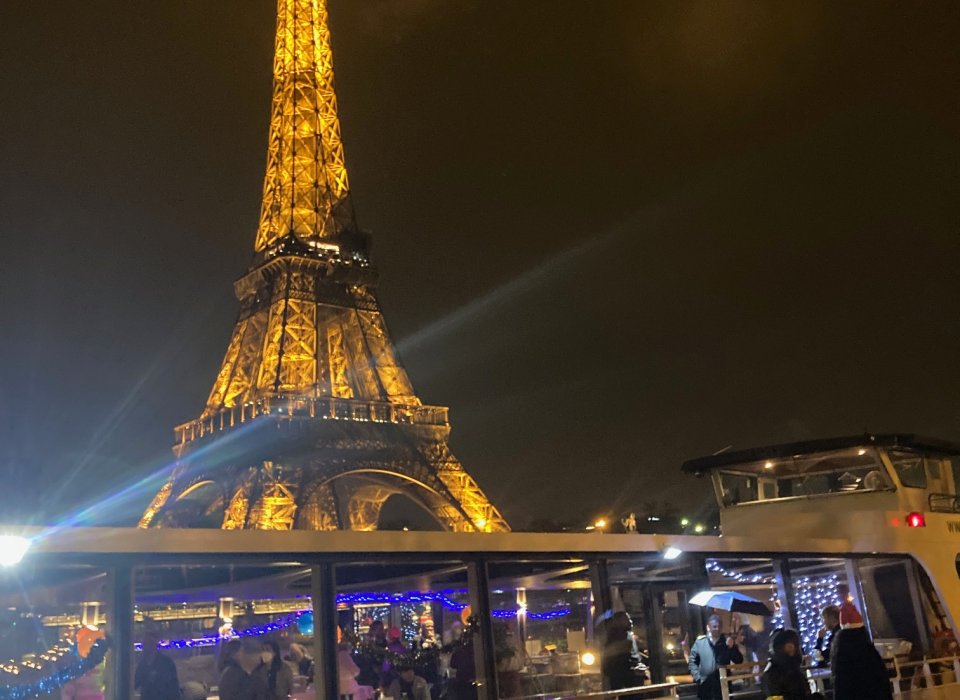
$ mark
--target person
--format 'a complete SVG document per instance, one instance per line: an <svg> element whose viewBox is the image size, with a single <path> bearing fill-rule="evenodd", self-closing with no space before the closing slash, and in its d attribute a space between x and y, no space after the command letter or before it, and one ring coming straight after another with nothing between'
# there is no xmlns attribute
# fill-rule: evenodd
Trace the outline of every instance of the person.
<svg viewBox="0 0 960 700"><path fill-rule="evenodd" d="M759 656L757 652L757 633L747 624L741 624L736 628L736 632L734 636L736 648L744 659L744 663L750 663L754 664L752 671L756 675L752 678L741 679L738 683L739 687L744 687L752 685L759 682L760 678Z"/></svg>
<svg viewBox="0 0 960 700"><path fill-rule="evenodd" d="M159 651L158 646L160 639L158 634L151 629L144 634L142 648L142 657L135 670L135 689L139 690L141 700L180 700L180 689L176 667L171 659Z"/></svg>
<svg viewBox="0 0 960 700"><path fill-rule="evenodd" d="M283 660L280 654L279 645L275 640L269 639L263 641L261 651L261 662L257 669L257 673L266 684L269 692L267 697L271 700L286 700L292 692L293 686L293 676L292 669Z"/></svg>
<svg viewBox="0 0 960 700"><path fill-rule="evenodd" d="M523 695L522 689L521 672L525 665L524 655L518 646L512 621L498 619L493 621L493 631L496 661L498 692L500 698L514 698Z"/></svg>
<svg viewBox="0 0 960 700"><path fill-rule="evenodd" d="M359 686L357 678L361 671L359 667L355 662L351 654L352 648L348 642L342 642L338 647L338 654L337 658L338 666L338 678L339 694L340 700L352 700Z"/></svg>
<svg viewBox="0 0 960 700"><path fill-rule="evenodd" d="M705 629L706 634L699 636L695 641L690 651L689 668L698 688L698 700L722 700L719 666L733 663L742 663L744 659L734 644L734 639L725 637L720 631L721 619L715 614L709 617Z"/></svg>
<svg viewBox="0 0 960 700"><path fill-rule="evenodd" d="M367 639L370 644L382 648L386 648L387 644L385 629L383 621L375 620L369 626L367 634Z"/></svg>
<svg viewBox="0 0 960 700"><path fill-rule="evenodd" d="M240 642L240 647L232 656L225 660L224 669L219 680L219 700L271 700L266 681L256 671L261 662L262 646L261 642L253 637L244 637Z"/></svg>
<svg viewBox="0 0 960 700"><path fill-rule="evenodd" d="M406 654L408 650L402 641L402 633L400 629L396 627L391 627L387 633L387 644L385 657L381 669L381 674L380 685L385 690L389 688L397 676L397 671L391 659L395 659Z"/></svg>
<svg viewBox="0 0 960 700"><path fill-rule="evenodd" d="M770 657L762 676L762 685L765 697L781 697L785 700L803 700L811 696L810 688L802 668L803 662L800 638L796 631L789 629L778 629L772 634L770 646Z"/></svg>
<svg viewBox="0 0 960 700"><path fill-rule="evenodd" d="M218 673L222 674L225 669L230 665L234 665L238 663L236 657L241 649L241 643L239 639L231 639L224 644L221 650L217 664Z"/></svg>
<svg viewBox="0 0 960 700"><path fill-rule="evenodd" d="M874 646L864 625L862 617L851 601L847 600L840 606L840 618L841 628L832 641L831 660L835 700L892 700L892 693L888 669Z"/></svg>
<svg viewBox="0 0 960 700"><path fill-rule="evenodd" d="M454 674L451 680L450 687L453 700L477 700L478 694L476 682L476 670L472 635L464 633L452 652L449 665Z"/></svg>
<svg viewBox="0 0 960 700"><path fill-rule="evenodd" d="M815 657L817 667L825 668L830 666L831 652L831 645L836 634L841 629L840 622L840 608L835 605L828 605L823 609L821 614L823 625L818 632L817 639L815 645Z"/></svg>
<svg viewBox="0 0 960 700"><path fill-rule="evenodd" d="M387 690L386 695L396 700L430 700L430 694L426 680L415 674L413 667L406 663L401 663L396 667L398 673Z"/></svg>
<svg viewBox="0 0 960 700"><path fill-rule="evenodd" d="M311 675L313 660L306 652L305 648L301 645L297 643L291 643L288 650L288 660L293 664L298 675L307 677Z"/></svg>
<svg viewBox="0 0 960 700"><path fill-rule="evenodd" d="M643 685L646 676L634 635L632 621L628 613L624 611L618 611L608 618L602 630L603 635L601 661L601 671L609 690L616 690L635 687Z"/></svg>

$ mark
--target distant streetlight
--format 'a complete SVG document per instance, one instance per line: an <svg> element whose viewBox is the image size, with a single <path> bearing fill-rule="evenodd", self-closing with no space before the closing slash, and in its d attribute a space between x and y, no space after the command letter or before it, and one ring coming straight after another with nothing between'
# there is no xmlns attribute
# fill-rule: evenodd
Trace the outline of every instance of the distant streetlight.
<svg viewBox="0 0 960 700"><path fill-rule="evenodd" d="M15 535L0 535L0 566L8 567L13 566L19 563L29 548L31 541L24 537Z"/></svg>
<svg viewBox="0 0 960 700"><path fill-rule="evenodd" d="M705 530L705 526L699 523L695 525L694 529L695 533L700 534L702 534Z"/></svg>
<svg viewBox="0 0 960 700"><path fill-rule="evenodd" d="M686 527L690 524L690 520L685 517L680 520L680 522L681 526L685 528Z"/></svg>
<svg viewBox="0 0 960 700"><path fill-rule="evenodd" d="M594 523L594 527L598 530L602 532L605 527L606 527L607 523L605 519L601 518Z"/></svg>

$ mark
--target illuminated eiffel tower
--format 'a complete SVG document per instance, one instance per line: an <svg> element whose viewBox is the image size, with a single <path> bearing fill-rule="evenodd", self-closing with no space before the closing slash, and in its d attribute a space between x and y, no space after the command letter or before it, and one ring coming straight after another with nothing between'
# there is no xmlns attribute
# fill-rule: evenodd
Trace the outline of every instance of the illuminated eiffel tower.
<svg viewBox="0 0 960 700"><path fill-rule="evenodd" d="M251 269L234 284L241 309L222 364L200 418L175 428L177 465L140 520L140 527L220 527L226 529L375 530L382 505L392 494L404 494L432 514L443 528L452 531L507 531L507 523L450 451L447 408L422 405L395 353L375 292L378 276L368 259L368 240L355 224L337 114L326 0L278 0L273 96L263 200Z"/></svg>

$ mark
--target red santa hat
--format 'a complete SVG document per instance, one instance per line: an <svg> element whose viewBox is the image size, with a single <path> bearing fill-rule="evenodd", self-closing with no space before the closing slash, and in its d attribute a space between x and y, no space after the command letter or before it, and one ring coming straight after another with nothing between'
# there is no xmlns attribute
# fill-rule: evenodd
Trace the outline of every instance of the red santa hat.
<svg viewBox="0 0 960 700"><path fill-rule="evenodd" d="M860 628L864 627L863 618L851 601L848 600L843 602L840 608L840 624L843 629Z"/></svg>

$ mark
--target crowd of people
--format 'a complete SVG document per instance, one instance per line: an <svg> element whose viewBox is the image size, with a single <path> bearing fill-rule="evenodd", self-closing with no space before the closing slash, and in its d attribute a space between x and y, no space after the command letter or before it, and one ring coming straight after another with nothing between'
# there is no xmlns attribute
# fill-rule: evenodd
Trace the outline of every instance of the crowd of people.
<svg viewBox="0 0 960 700"><path fill-rule="evenodd" d="M874 646L857 608L848 600L840 606L827 606L822 612L823 627L809 656L805 657L799 634L791 629L776 629L770 636L764 668L757 652L757 636L748 625L738 625L730 636L721 633L722 619L717 615L709 616L704 632L690 647L686 660L700 700L722 700L720 667L739 664L748 665L747 680L761 685L764 697L780 700L816 700L820 695L812 691L805 664L832 671L824 682L835 700L893 700L887 666ZM424 636L406 646L400 631L374 620L361 638L345 639L338 646L337 666L340 700L366 700L374 693L397 700L436 700L440 695L439 648ZM281 700L293 694L295 675L313 680L313 661L302 646L290 643L285 658L274 638L243 637L225 642L218 660L220 700ZM628 613L622 611L609 614L598 629L604 687L610 691L641 686L649 679ZM143 653L135 672L135 684L142 700L203 700L208 690L200 684L179 686L174 662L158 650L159 636L149 630L144 636ZM444 649L448 671L442 691L448 700L477 700L473 634L464 634ZM498 683L502 698L520 696L519 664L508 654L498 655Z"/></svg>
<svg viewBox="0 0 960 700"><path fill-rule="evenodd" d="M767 661L759 678L764 697L780 700L816 700L824 695L813 691L805 667L806 659L812 666L831 670L830 676L824 680L826 688L832 690L833 700L892 700L890 676L886 665L873 644L856 607L848 599L841 607L829 606L822 611L823 628L819 631L814 651L810 657L804 657L800 635L793 629L776 629L770 636ZM750 641L752 633L742 625L732 637L721 634L721 618L713 614L708 620L704 635L697 638L690 650L688 658L689 669L697 688L699 700L722 700L720 667L735 664L756 664L759 660ZM760 666L753 666L748 674L758 672Z"/></svg>

